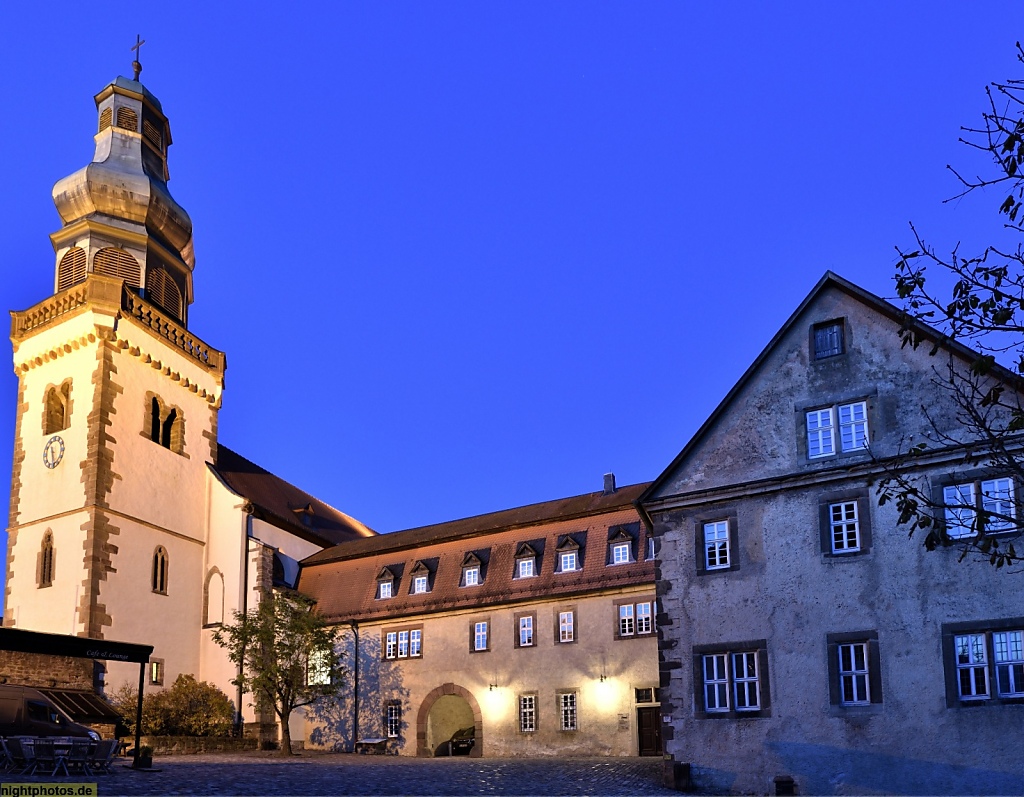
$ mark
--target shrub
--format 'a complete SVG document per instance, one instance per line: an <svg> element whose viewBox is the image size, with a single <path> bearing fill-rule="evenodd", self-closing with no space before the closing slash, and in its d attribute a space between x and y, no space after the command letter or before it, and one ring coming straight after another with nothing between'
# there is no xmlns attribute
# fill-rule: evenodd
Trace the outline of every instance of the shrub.
<svg viewBox="0 0 1024 797"><path fill-rule="evenodd" d="M170 688L145 695L143 702L143 732L149 735L210 736L225 735L229 732L234 718L233 705L225 693L211 683L196 681L193 675L181 674ZM123 717L130 733L134 734L137 699L137 690L126 684L113 693L110 701Z"/></svg>

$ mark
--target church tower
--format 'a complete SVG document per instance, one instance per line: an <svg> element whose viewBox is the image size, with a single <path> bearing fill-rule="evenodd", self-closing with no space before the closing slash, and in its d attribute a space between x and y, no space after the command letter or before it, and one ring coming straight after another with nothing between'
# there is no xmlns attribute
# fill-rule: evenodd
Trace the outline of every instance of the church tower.
<svg viewBox="0 0 1024 797"><path fill-rule="evenodd" d="M195 630L203 624L202 590L206 539L208 463L216 464L218 415L224 383L225 357L187 330L194 262L191 219L167 190L170 127L159 102L139 81L119 77L96 95L97 127L93 162L57 183L52 195L63 226L50 236L55 252L54 293L26 311L12 313L11 336L19 385L10 509L4 624L25 629L158 645L154 655L172 681L175 672L200 672Z"/></svg>

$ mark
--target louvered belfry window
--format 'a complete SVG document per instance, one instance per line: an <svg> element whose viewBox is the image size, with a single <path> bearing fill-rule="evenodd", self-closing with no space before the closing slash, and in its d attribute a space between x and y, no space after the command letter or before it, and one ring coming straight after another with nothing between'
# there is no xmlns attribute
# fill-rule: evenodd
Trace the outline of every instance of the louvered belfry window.
<svg viewBox="0 0 1024 797"><path fill-rule="evenodd" d="M155 267L148 272L146 284L146 298L171 313L177 318L181 319L182 302L180 289L170 275L163 267Z"/></svg>
<svg viewBox="0 0 1024 797"><path fill-rule="evenodd" d="M101 111L99 122L99 131L102 131L110 127L112 123L112 107L109 106Z"/></svg>
<svg viewBox="0 0 1024 797"><path fill-rule="evenodd" d="M156 148L162 152L162 136L160 130L151 122L147 119L144 119L143 124L143 134Z"/></svg>
<svg viewBox="0 0 1024 797"><path fill-rule="evenodd" d="M125 107L120 107L117 109L116 122L116 126L133 132L138 132L138 118L136 113L133 109Z"/></svg>
<svg viewBox="0 0 1024 797"><path fill-rule="evenodd" d="M112 247L99 250L94 257L94 273L122 279L132 286L139 288L139 264L132 255L124 250Z"/></svg>
<svg viewBox="0 0 1024 797"><path fill-rule="evenodd" d="M78 247L72 247L62 257L58 267L57 284L57 292L63 291L85 280L87 268L86 263L86 254L84 250Z"/></svg>

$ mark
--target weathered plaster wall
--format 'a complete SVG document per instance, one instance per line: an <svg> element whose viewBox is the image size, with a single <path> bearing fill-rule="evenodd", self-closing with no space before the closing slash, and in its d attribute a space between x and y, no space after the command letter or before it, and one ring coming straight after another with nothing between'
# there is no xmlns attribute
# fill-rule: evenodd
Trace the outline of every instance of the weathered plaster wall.
<svg viewBox="0 0 1024 797"><path fill-rule="evenodd" d="M925 552L918 537L909 541L892 504L880 508L870 487L871 457L895 453L902 440L918 441L929 431L922 404L941 425L952 424L952 415L931 383L933 368L945 365L922 350L900 349L898 336L866 308L837 292L827 292L781 343L762 369L651 504L658 544L663 711L673 718L666 751L691 764L699 790L770 794L775 776L793 775L800 793L1012 793L1019 788L1016 744L1024 714L1024 705L948 707L940 636L942 623L1024 617L1024 597L1016 578L982 564L957 563L955 552ZM762 674L770 717L702 718L702 696L696 687L694 646L738 643L767 639L767 674ZM846 708L831 703L827 633L878 632L882 703ZM806 455L805 408L861 398L869 400L871 452L810 462ZM872 535L870 551L855 555L823 555L819 503L833 493L860 488ZM701 573L698 534L704 520L733 516L737 527L736 570ZM848 353L834 362L808 363L809 325L837 317L848 319ZM932 478L947 471L937 468L921 474Z"/></svg>

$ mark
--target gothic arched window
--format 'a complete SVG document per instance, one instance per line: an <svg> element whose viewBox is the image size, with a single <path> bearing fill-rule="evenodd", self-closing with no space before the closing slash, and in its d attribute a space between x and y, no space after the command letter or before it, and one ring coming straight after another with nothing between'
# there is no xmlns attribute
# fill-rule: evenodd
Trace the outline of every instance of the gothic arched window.
<svg viewBox="0 0 1024 797"><path fill-rule="evenodd" d="M225 589L223 576L217 567L213 567L208 574L206 582L204 597L204 616L203 620L204 626L222 624L224 615L224 595Z"/></svg>
<svg viewBox="0 0 1024 797"><path fill-rule="evenodd" d="M52 386L47 389L45 396L45 404L43 430L43 434L52 434L67 429L70 424L70 399L71 381L67 380L60 387Z"/></svg>
<svg viewBox="0 0 1024 797"><path fill-rule="evenodd" d="M48 530L43 537L39 557L38 580L38 587L42 588L51 586L54 578L54 573L55 555L52 532Z"/></svg>
<svg viewBox="0 0 1024 797"><path fill-rule="evenodd" d="M166 550L162 546L158 546L153 556L152 575L152 588L154 592L162 594L167 594L168 573L168 558Z"/></svg>
<svg viewBox="0 0 1024 797"><path fill-rule="evenodd" d="M175 407L166 407L159 397L149 394L147 399L146 422L143 433L147 437L154 442L179 454L184 453L184 420L181 411Z"/></svg>

